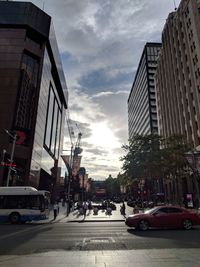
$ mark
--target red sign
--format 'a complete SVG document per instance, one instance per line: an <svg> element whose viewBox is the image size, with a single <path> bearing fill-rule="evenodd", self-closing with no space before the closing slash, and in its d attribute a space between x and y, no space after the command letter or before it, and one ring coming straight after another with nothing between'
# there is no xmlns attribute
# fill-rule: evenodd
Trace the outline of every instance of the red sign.
<svg viewBox="0 0 200 267"><path fill-rule="evenodd" d="M21 145L24 144L27 138L27 136L25 132L21 131L16 131L17 137L16 143L17 145Z"/></svg>
<svg viewBox="0 0 200 267"><path fill-rule="evenodd" d="M16 167L17 165L13 163L1 163L1 166Z"/></svg>

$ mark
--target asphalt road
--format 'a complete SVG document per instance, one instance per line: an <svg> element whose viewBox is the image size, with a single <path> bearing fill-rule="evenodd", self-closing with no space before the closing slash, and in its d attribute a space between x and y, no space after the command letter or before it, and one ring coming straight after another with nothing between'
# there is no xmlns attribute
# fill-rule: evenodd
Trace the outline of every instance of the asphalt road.
<svg viewBox="0 0 200 267"><path fill-rule="evenodd" d="M37 225L8 225L0 225L0 255L23 255L32 253L45 252L51 250L61 250L59 249L70 251L79 250L83 251L94 250L121 250L144 249L187 248L200 248L200 228L196 228L189 231L176 229L177 230L150 230L146 232L136 231L137 230L127 228L123 222L101 222L67 223L60 222L60 223Z"/></svg>

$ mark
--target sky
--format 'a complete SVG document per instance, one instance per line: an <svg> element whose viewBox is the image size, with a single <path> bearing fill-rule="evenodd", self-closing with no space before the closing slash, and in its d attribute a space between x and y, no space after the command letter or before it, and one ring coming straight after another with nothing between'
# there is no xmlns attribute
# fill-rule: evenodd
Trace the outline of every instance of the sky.
<svg viewBox="0 0 200 267"><path fill-rule="evenodd" d="M174 2L177 7L181 0L44 0L33 0L32 2L42 9L52 17L64 71L69 94L69 99L70 133L74 132L73 142L76 143L78 132L82 132L81 146L83 150L81 166L85 167L87 172L90 177L96 180L104 180L110 175L115 178L121 170L122 163L119 159L125 154L121 146L128 143L128 122L127 101L142 52L146 42L160 42L162 30L167 18L168 14L174 10ZM64 150L70 150L68 127L66 124L65 131L65 135ZM66 151L62 154L70 153Z"/></svg>

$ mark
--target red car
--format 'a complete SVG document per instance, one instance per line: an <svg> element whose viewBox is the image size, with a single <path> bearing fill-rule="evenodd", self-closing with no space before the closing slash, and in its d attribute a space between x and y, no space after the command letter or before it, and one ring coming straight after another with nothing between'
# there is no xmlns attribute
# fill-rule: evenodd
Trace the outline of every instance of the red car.
<svg viewBox="0 0 200 267"><path fill-rule="evenodd" d="M163 206L155 207L142 213L131 215L128 216L125 221L125 224L130 227L134 227L138 229L143 231L147 230L151 227L160 228L183 228L187 230L191 229L193 225L200 225L200 218L199 214L194 211L190 211L184 208L169 205L167 206Z"/></svg>

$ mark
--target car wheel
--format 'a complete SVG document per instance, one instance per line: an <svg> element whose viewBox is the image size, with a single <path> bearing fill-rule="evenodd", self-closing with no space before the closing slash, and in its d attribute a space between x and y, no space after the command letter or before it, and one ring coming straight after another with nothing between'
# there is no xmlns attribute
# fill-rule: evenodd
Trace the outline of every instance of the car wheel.
<svg viewBox="0 0 200 267"><path fill-rule="evenodd" d="M9 217L9 221L13 224L18 224L20 221L20 214L18 213L11 213Z"/></svg>
<svg viewBox="0 0 200 267"><path fill-rule="evenodd" d="M149 225L148 221L144 220L141 220L138 224L138 229L144 231L148 230L149 229Z"/></svg>
<svg viewBox="0 0 200 267"><path fill-rule="evenodd" d="M191 220L187 219L186 218L183 222L183 228L186 230L190 230L191 229L193 225Z"/></svg>

